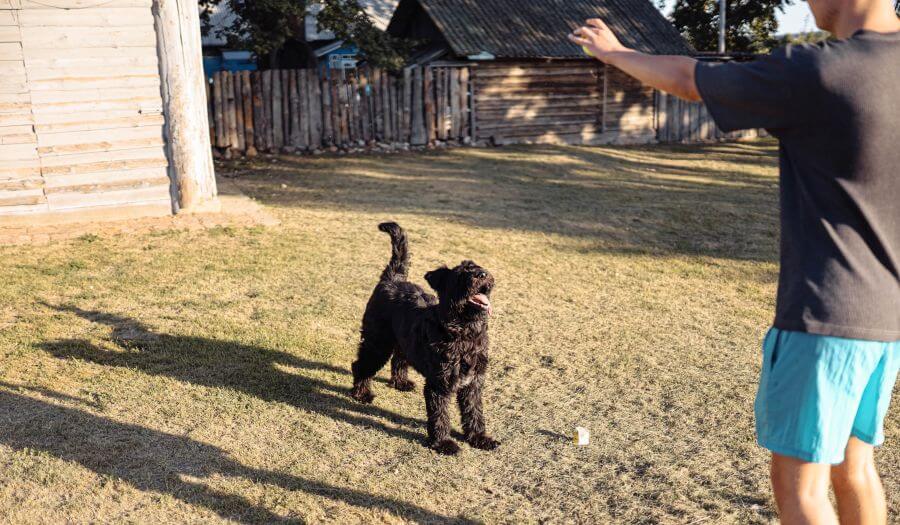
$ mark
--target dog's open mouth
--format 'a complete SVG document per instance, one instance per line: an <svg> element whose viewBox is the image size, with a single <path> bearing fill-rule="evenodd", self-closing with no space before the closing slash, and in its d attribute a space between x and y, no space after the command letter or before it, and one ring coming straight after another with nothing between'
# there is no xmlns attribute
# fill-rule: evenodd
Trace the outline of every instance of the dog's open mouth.
<svg viewBox="0 0 900 525"><path fill-rule="evenodd" d="M478 293L469 298L468 302L489 313L493 312L490 300L487 295L482 293Z"/></svg>

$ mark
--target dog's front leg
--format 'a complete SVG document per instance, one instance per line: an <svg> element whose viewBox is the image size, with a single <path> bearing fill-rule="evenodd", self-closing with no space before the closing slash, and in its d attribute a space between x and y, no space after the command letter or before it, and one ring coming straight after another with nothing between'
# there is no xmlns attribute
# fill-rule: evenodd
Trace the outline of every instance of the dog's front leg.
<svg viewBox="0 0 900 525"><path fill-rule="evenodd" d="M459 452L459 447L450 437L449 405L451 396L445 389L426 381L425 390L425 396L427 416L428 445L440 454L453 455Z"/></svg>
<svg viewBox="0 0 900 525"><path fill-rule="evenodd" d="M459 407L466 441L473 447L484 450L492 450L497 448L501 443L486 434L482 404L482 392L485 379L484 374L479 374L466 386L457 391L457 400Z"/></svg>

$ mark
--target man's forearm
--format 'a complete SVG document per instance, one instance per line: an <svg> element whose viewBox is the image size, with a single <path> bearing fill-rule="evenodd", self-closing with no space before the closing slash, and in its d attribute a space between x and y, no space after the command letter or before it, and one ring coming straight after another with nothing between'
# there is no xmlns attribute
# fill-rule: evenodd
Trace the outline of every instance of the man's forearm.
<svg viewBox="0 0 900 525"><path fill-rule="evenodd" d="M660 90L690 101L700 101L701 97L696 85L695 72L697 61L689 57L677 56L650 55L629 50L606 53L599 57L602 61L619 69L647 85Z"/></svg>

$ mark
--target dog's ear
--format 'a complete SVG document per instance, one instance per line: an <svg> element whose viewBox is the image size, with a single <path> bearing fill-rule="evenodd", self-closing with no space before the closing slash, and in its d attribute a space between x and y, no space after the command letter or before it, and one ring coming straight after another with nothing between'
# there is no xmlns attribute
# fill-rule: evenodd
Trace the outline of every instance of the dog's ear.
<svg viewBox="0 0 900 525"><path fill-rule="evenodd" d="M424 277L433 290L440 292L444 289L448 279L451 276L452 272L449 268L443 266L435 270L428 272Z"/></svg>

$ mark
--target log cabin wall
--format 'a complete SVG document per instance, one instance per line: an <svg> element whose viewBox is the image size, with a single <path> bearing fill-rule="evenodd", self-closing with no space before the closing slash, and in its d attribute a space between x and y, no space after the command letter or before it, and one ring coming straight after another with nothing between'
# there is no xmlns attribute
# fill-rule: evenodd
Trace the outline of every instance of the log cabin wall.
<svg viewBox="0 0 900 525"><path fill-rule="evenodd" d="M25 0L0 0L0 223L44 215L102 216L114 208L127 216L171 214L172 203L164 144L164 129L156 35L151 0L114 0L103 2L80 0L55 0L51 3Z"/></svg>
<svg viewBox="0 0 900 525"><path fill-rule="evenodd" d="M472 68L476 138L500 144L529 143L605 144L622 143L650 143L656 140L654 90L643 86L620 71L592 60L566 61L517 61L481 63Z"/></svg>

